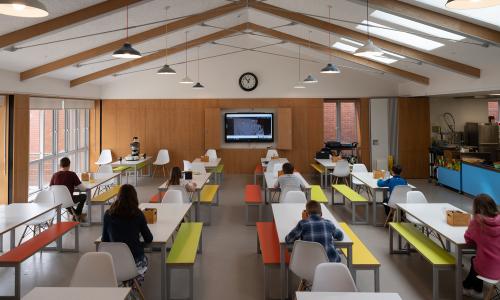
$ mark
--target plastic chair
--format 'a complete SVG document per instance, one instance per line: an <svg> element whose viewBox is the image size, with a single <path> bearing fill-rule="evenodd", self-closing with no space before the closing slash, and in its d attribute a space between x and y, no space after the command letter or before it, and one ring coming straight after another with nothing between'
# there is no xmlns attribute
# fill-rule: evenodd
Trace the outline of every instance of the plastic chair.
<svg viewBox="0 0 500 300"><path fill-rule="evenodd" d="M192 163L186 160L183 160L183 170L186 171L192 171Z"/></svg>
<svg viewBox="0 0 500 300"><path fill-rule="evenodd" d="M216 150L214 149L209 149L207 150L205 155L209 157L209 161L216 161L218 157L217 156Z"/></svg>
<svg viewBox="0 0 500 300"><path fill-rule="evenodd" d="M321 263L315 268L314 278L311 291L314 292L357 292L357 288L353 279L347 266L341 263Z"/></svg>
<svg viewBox="0 0 500 300"><path fill-rule="evenodd" d="M348 184L348 178L350 174L350 168L349 164L347 160L341 160L337 161L334 169L331 175L335 178L335 182L333 183L337 184L340 178L341 179L342 179L347 186Z"/></svg>
<svg viewBox="0 0 500 300"><path fill-rule="evenodd" d="M490 300L495 299L500 296L500 290L498 286L497 285L499 284L500 280L496 280L487 278L479 275L477 275L477 278L483 281L488 287L484 292L484 300Z"/></svg>
<svg viewBox="0 0 500 300"><path fill-rule="evenodd" d="M141 287L136 278L136 277L140 275L137 269L134 258L129 248L125 243L113 242L101 242L98 247L98 252L102 252L109 253L112 257L113 262L115 269L117 281L123 283L132 280L133 282L132 288L138 291L141 298L144 299L144 295Z"/></svg>
<svg viewBox="0 0 500 300"><path fill-rule="evenodd" d="M157 168L161 167L162 168L164 177L167 177L165 168L166 166L170 161L169 153L167 149L162 149L160 150L159 151L156 159L153 163L154 170L153 171L153 178L155 174L157 169Z"/></svg>
<svg viewBox="0 0 500 300"><path fill-rule="evenodd" d="M100 167L100 166L112 163L112 154L110 149L103 149L101 153L97 162L94 163Z"/></svg>
<svg viewBox="0 0 500 300"><path fill-rule="evenodd" d="M55 200L55 204L61 204L61 208L66 210L67 211L62 213L63 215L67 213L77 220L78 220L78 217L75 212L74 207L75 203L74 203L71 195L67 187L63 185L54 185L49 187L49 189L53 194Z"/></svg>
<svg viewBox="0 0 500 300"><path fill-rule="evenodd" d="M118 287L116 274L111 254L103 252L87 252L79 260L74 272L70 283L70 287Z"/></svg>
<svg viewBox="0 0 500 300"><path fill-rule="evenodd" d="M305 195L304 192L300 191L295 191L291 190L293 191L283 191L283 193L285 193L281 200L281 203L307 203L307 200Z"/></svg>
<svg viewBox="0 0 500 300"><path fill-rule="evenodd" d="M28 230L35 236L42 231L47 228L51 226L56 215L55 211L51 211L44 214L26 223L25 229L19 241L18 245L20 245L25 237L27 236ZM43 190L38 193L32 203L43 204L55 204L54 196L52 192L48 190Z"/></svg>
<svg viewBox="0 0 500 300"><path fill-rule="evenodd" d="M402 185L398 186L395 186L393 190L390 195L388 203L384 204L390 208L390 210L386 220L385 225L387 226L388 223L393 220L394 214L396 210L398 202L399 203L406 203L407 199L407 193L411 191L412 190L410 186L406 185Z"/></svg>
<svg viewBox="0 0 500 300"><path fill-rule="evenodd" d="M408 191L407 194L407 198L406 203L411 203L415 204L420 203L428 203L427 199L426 198L422 192L418 191ZM408 214L407 213L406 218L409 222L419 226L423 226L423 224L412 216Z"/></svg>
<svg viewBox="0 0 500 300"><path fill-rule="evenodd" d="M294 244L289 264L289 269L297 276L301 279L298 290L301 291L306 287L306 282L311 283L313 282L315 270L318 265L324 263L328 263L329 261L325 248L321 244L314 242L309 242L300 240L296 240Z"/></svg>
<svg viewBox="0 0 500 300"><path fill-rule="evenodd" d="M182 192L179 190L174 190L168 189L170 190L167 190L161 201L161 203L184 203L183 198Z"/></svg>
<svg viewBox="0 0 500 300"><path fill-rule="evenodd" d="M199 162L195 162L191 164L191 170L196 173L203 174L201 175L206 174L206 170L204 164Z"/></svg>
<svg viewBox="0 0 500 300"><path fill-rule="evenodd" d="M278 151L275 149L268 149L266 155L266 160L270 160L274 157L279 157Z"/></svg>

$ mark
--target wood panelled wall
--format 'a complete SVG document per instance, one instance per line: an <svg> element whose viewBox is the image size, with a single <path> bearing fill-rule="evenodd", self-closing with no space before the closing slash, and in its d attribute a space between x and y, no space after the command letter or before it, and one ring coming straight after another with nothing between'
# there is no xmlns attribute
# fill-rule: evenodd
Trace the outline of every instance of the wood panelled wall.
<svg viewBox="0 0 500 300"><path fill-rule="evenodd" d="M6 154L8 143L8 108L8 99L6 96L0 95L0 204L8 204L8 175L7 173L8 167L7 152Z"/></svg>
<svg viewBox="0 0 500 300"><path fill-rule="evenodd" d="M28 201L28 187L29 145L29 95L18 95L14 95L13 124L13 142L14 146L12 159L13 166L12 177L12 197L11 201L14 203L22 203Z"/></svg>
<svg viewBox="0 0 500 300"><path fill-rule="evenodd" d="M429 176L428 159L428 149L430 145L430 123L429 98L398 98L398 123L399 127L398 138L398 143L399 151L398 155L399 163L404 169L403 176L410 178L426 178Z"/></svg>
<svg viewBox="0 0 500 300"><path fill-rule="evenodd" d="M149 155L155 156L160 148L164 148L169 150L172 162L170 166L177 165L181 166L183 159L191 160L203 154L205 150L204 144L205 108L231 109L238 108L244 109L259 108L281 108L288 107L292 109L293 126L292 149L280 151L281 155L286 157L292 161L300 171L307 173L311 172L309 165L315 154L323 145L323 99L282 99L225 100L102 100L102 149L112 149L114 157L124 156L130 153L129 144L133 136L139 136L141 143L141 152L145 152ZM226 173L252 173L259 160L265 153L266 149L219 149L219 153L223 160Z"/></svg>

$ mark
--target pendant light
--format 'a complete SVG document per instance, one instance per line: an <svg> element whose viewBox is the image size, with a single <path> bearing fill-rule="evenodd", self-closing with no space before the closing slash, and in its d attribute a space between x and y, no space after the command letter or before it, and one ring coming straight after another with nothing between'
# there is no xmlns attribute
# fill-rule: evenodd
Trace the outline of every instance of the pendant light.
<svg viewBox="0 0 500 300"><path fill-rule="evenodd" d="M157 75L158 74L164 75L163 74L169 75L176 74L176 71L169 66L168 61L168 11L169 7L167 5L166 10L166 19L167 21L165 25L165 65L157 71Z"/></svg>
<svg viewBox="0 0 500 300"><path fill-rule="evenodd" d="M196 84L191 88L195 89L202 89L206 88L200 83L200 64L199 51L200 47L197 47L197 72L198 72L197 76L197 80Z"/></svg>
<svg viewBox="0 0 500 300"><path fill-rule="evenodd" d="M317 83L318 81L312 74L308 74L308 75L304 80L303 82L306 84ZM308 43L309 43L308 47L310 50L311 38L311 31L309 31L309 39Z"/></svg>
<svg viewBox="0 0 500 300"><path fill-rule="evenodd" d="M127 4L126 11L126 41L122 47L114 52L112 56L116 58L122 58L126 59L139 58L142 56L140 52L133 48L131 44L129 43L128 42L128 26L129 28L128 21L128 6Z"/></svg>
<svg viewBox="0 0 500 300"><path fill-rule="evenodd" d="M298 89L302 89L306 88L301 81L301 47L299 44L299 48L298 65L298 81L294 86L293 88Z"/></svg>
<svg viewBox="0 0 500 300"><path fill-rule="evenodd" d="M331 63L332 59L331 50L332 43L331 45L331 31L329 31L329 37L328 48L330 49L329 53L329 62L325 67L321 69L320 73L327 74L336 74L340 73L340 71L337 66ZM329 6L329 22L331 25L331 10L332 6L330 4Z"/></svg>
<svg viewBox="0 0 500 300"><path fill-rule="evenodd" d="M180 83L185 84L192 84L194 83L192 79L188 77L188 69L187 50L187 39L188 31L186 31L185 34L185 77L182 79L181 79Z"/></svg>
<svg viewBox="0 0 500 300"><path fill-rule="evenodd" d="M353 55L358 56L381 56L384 54L383 50L378 47L371 41L370 37L369 12L369 0L367 0L366 13L366 23L367 33L368 39L366 44L356 50L353 54Z"/></svg>
<svg viewBox="0 0 500 300"><path fill-rule="evenodd" d="M0 14L18 17L31 18L36 18L45 17L49 15L48 11L43 3L37 0L0 0Z"/></svg>
<svg viewBox="0 0 500 300"><path fill-rule="evenodd" d="M446 4L446 7L450 9L474 9L491 7L495 6L500 5L500 0L448 0Z"/></svg>

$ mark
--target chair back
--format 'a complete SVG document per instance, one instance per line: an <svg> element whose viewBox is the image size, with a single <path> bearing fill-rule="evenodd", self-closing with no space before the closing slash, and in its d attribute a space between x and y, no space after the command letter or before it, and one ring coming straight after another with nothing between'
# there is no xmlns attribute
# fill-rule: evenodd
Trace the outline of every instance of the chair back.
<svg viewBox="0 0 500 300"><path fill-rule="evenodd" d="M53 196L56 204L61 204L62 209L63 208L67 208L72 207L76 204L73 201L72 196L69 191L67 187L63 185L52 185L49 190L53 193Z"/></svg>
<svg viewBox="0 0 500 300"><path fill-rule="evenodd" d="M98 252L104 252L110 254L112 258L117 280L118 282L122 282L130 280L134 278L139 275L135 262L134 258L129 248L125 243L115 242L101 242L98 247Z"/></svg>
<svg viewBox="0 0 500 300"><path fill-rule="evenodd" d="M214 161L218 159L217 154L215 149L209 149L207 150L205 155L209 157L209 161Z"/></svg>
<svg viewBox="0 0 500 300"><path fill-rule="evenodd" d="M191 168L193 172L197 172L201 174L206 174L206 170L204 164L199 162L195 162L191 164Z"/></svg>
<svg viewBox="0 0 500 300"><path fill-rule="evenodd" d="M98 169L98 173L108 174L113 173L113 166L112 168L111 164L102 164L104 165L100 165Z"/></svg>
<svg viewBox="0 0 500 300"><path fill-rule="evenodd" d="M333 172L332 175L336 177L345 177L349 176L350 172L350 168L349 164L347 160L342 159L342 160L337 161Z"/></svg>
<svg viewBox="0 0 500 300"><path fill-rule="evenodd" d="M97 165L101 165L108 164L112 163L112 154L110 149L103 149L99 157L97 162L94 163Z"/></svg>
<svg viewBox="0 0 500 300"><path fill-rule="evenodd" d="M157 157L154 163L152 164L157 165L164 165L169 163L170 161L169 153L167 149L162 149L160 150L159 151Z"/></svg>
<svg viewBox="0 0 500 300"><path fill-rule="evenodd" d="M311 292L357 292L357 288L347 266L341 263L322 263L316 266L313 282Z"/></svg>
<svg viewBox="0 0 500 300"><path fill-rule="evenodd" d="M428 202L425 196L422 192L418 191L408 191L407 194L407 203L411 203L415 204L420 203L428 203Z"/></svg>
<svg viewBox="0 0 500 300"><path fill-rule="evenodd" d="M289 269L296 275L300 278L308 281L313 282L314 277L314 273L317 265L329 262L328 256L327 256L325 248L321 244L314 242L309 242L300 240L296 240L294 244L291 256L289 265Z"/></svg>
<svg viewBox="0 0 500 300"><path fill-rule="evenodd" d="M53 204L55 203L54 196L53 192L49 190L43 190L38 193L33 201L34 203L41 204Z"/></svg>
<svg viewBox="0 0 500 300"><path fill-rule="evenodd" d="M407 199L407 193L411 191L412 190L410 186L406 185L402 185L398 186L395 186L389 198L389 200L387 205L392 208L396 209L396 204L401 203L406 203Z"/></svg>
<svg viewBox="0 0 500 300"><path fill-rule="evenodd" d="M354 164L352 168L352 172L367 173L368 171L367 167L363 164ZM358 179L353 176L352 179L352 183L356 185L363 185L363 182L362 182Z"/></svg>
<svg viewBox="0 0 500 300"><path fill-rule="evenodd" d="M188 160L183 160L183 167L184 171L190 171L192 170L192 166L191 162L187 161Z"/></svg>
<svg viewBox="0 0 500 300"><path fill-rule="evenodd" d="M283 203L304 203L304 205L307 201L305 194L301 191L287 191L285 190L281 192L284 193L285 193L281 201Z"/></svg>
<svg viewBox="0 0 500 300"><path fill-rule="evenodd" d="M168 189L170 190L167 190L164 196L161 201L161 203L183 203L183 196L181 191L179 190L174 190Z"/></svg>
<svg viewBox="0 0 500 300"><path fill-rule="evenodd" d="M275 149L268 149L266 155L266 159L269 160L273 158L274 157L279 157L278 151Z"/></svg>
<svg viewBox="0 0 500 300"><path fill-rule="evenodd" d="M70 287L118 287L117 278L111 254L103 252L86 252L79 260L74 272L70 283Z"/></svg>

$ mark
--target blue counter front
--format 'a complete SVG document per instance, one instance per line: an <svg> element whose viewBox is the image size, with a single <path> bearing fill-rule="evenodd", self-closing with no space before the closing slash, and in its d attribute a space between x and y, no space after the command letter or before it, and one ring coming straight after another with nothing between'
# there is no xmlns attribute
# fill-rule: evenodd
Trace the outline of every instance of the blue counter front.
<svg viewBox="0 0 500 300"><path fill-rule="evenodd" d="M461 180L461 172L457 170L453 170L445 167L440 167L437 169L437 173L438 183L442 185L450 187L460 192L462 191Z"/></svg>
<svg viewBox="0 0 500 300"><path fill-rule="evenodd" d="M497 205L500 205L500 171L498 171L483 167L467 163L462 163L462 191L467 194L474 196L483 193L490 195L495 201Z"/></svg>

